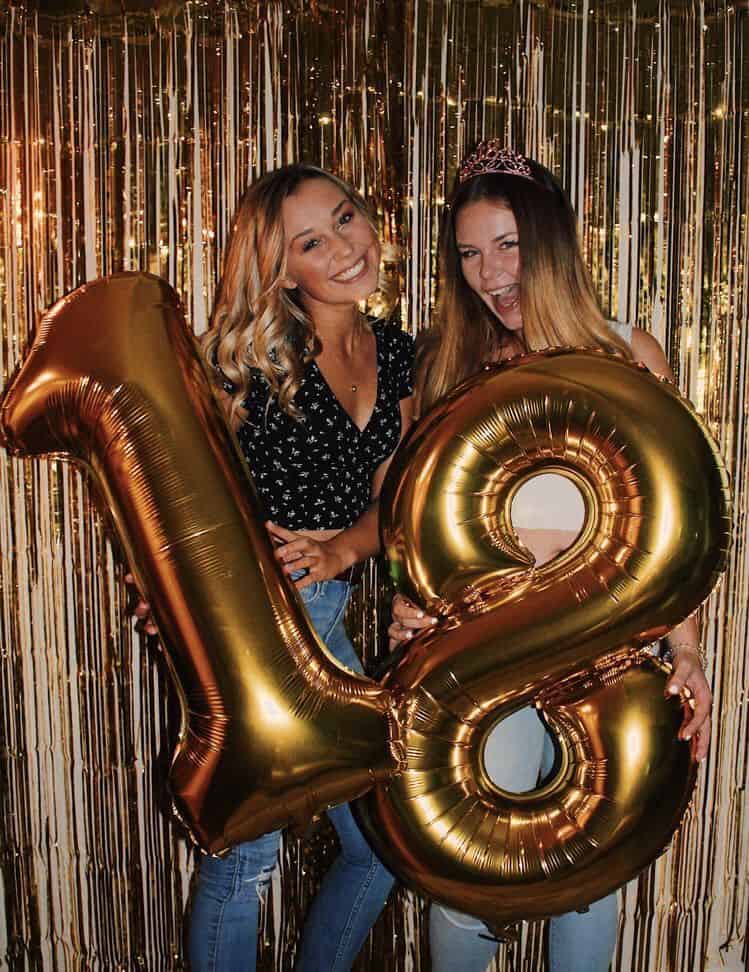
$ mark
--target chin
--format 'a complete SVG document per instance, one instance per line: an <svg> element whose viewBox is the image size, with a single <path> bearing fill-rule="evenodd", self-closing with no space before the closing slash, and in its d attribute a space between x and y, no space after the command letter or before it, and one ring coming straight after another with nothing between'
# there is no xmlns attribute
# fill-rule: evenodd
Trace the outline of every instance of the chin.
<svg viewBox="0 0 749 972"><path fill-rule="evenodd" d="M522 331L523 325L522 318L513 316L513 317L506 320L499 317L500 321L507 331L516 332Z"/></svg>
<svg viewBox="0 0 749 972"><path fill-rule="evenodd" d="M523 326L523 322L519 310L514 310L507 314L503 317L499 315L491 303L485 302L492 314L507 331L514 332L518 332L522 330Z"/></svg>

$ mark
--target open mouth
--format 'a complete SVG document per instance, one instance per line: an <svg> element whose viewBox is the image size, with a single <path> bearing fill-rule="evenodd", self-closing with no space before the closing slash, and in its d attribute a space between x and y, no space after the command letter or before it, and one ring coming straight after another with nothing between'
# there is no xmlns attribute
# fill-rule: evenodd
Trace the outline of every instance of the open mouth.
<svg viewBox="0 0 749 972"><path fill-rule="evenodd" d="M348 283L358 279L367 271L367 262L365 257L361 257L357 262L348 268L340 272L331 278L335 282Z"/></svg>
<svg viewBox="0 0 749 972"><path fill-rule="evenodd" d="M513 283L497 289L487 292L492 299L497 310L507 310L515 308L519 304L520 292L519 284Z"/></svg>

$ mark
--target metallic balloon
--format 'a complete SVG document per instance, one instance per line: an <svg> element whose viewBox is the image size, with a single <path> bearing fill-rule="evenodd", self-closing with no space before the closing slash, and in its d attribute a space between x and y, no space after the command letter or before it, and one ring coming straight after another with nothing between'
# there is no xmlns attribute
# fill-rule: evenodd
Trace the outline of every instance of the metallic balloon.
<svg viewBox="0 0 749 972"><path fill-rule="evenodd" d="M664 696L668 668L643 649L689 615L709 593L724 565L730 530L727 478L715 444L693 409L672 386L633 363L597 351L538 352L489 369L464 384L423 419L393 463L382 494L384 543L401 586L440 619L436 628L416 639L388 682L402 697L398 715L407 755L405 772L388 783L380 783L357 806L369 837L389 868L415 889L499 928L515 920L568 912L604 896L643 869L669 842L689 801L697 771L687 743L678 741L682 701ZM512 500L523 483L543 472L570 478L583 495L586 516L580 535L566 551L538 569L513 532ZM512 794L494 785L482 756L489 733L501 720L528 705L537 705L556 741L557 761L551 777L530 793Z"/></svg>
<svg viewBox="0 0 749 972"><path fill-rule="evenodd" d="M686 744L678 743L679 701L664 698L664 668L640 648L679 622L706 597L723 565L729 530L726 477L713 443L695 414L673 388L626 361L594 352L536 353L476 377L425 417L393 464L383 498L385 541L397 575L441 620L438 628L416 642L385 688L343 670L327 654L277 563L243 459L221 415L173 291L160 279L141 274L120 274L78 289L51 309L0 407L0 425L6 446L21 455L57 454L90 466L141 586L150 596L182 705L183 726L171 773L176 808L201 846L215 852L376 788L361 811L373 841L394 871L421 891L499 926L517 918L563 912L594 900L635 874L669 841L689 798L695 773ZM511 528L512 497L529 477L556 471L579 486L587 514L581 535L566 552L537 570ZM521 796L501 791L487 775L482 754L487 735L501 719L527 704L538 704L559 742L558 771L540 790Z"/></svg>
<svg viewBox="0 0 749 972"><path fill-rule="evenodd" d="M174 291L161 279L143 274L120 274L80 287L46 313L27 359L5 392L0 411L0 425L6 446L18 455L58 455L89 467L114 521L141 590L148 592L182 707L182 728L171 771L175 808L199 843L213 853L291 822L303 823L320 810L363 794L377 778L388 777L398 765L397 733L391 729L391 692L337 666L311 628L300 601L278 566L242 456L221 415Z"/></svg>

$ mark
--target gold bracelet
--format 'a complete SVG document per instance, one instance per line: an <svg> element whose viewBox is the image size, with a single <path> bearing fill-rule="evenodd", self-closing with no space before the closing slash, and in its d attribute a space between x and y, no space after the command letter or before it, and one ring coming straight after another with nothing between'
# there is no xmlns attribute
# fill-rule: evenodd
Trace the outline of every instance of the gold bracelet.
<svg viewBox="0 0 749 972"><path fill-rule="evenodd" d="M666 661L673 664L674 656L682 649L687 649L695 653L698 658L703 671L707 669L707 656L705 650L700 644L695 645L685 641L680 642L669 643L662 657Z"/></svg>

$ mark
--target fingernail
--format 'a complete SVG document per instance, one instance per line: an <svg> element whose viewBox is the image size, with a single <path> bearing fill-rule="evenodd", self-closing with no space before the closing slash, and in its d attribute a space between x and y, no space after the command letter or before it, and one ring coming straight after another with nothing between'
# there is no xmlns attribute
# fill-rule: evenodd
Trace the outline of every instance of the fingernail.
<svg viewBox="0 0 749 972"><path fill-rule="evenodd" d="M675 695L679 693L679 689L677 685L673 685L669 686L668 691L670 694Z"/></svg>
<svg viewBox="0 0 749 972"><path fill-rule="evenodd" d="M422 611L418 611L416 616L417 616L418 619L422 619L424 616L424 612Z"/></svg>
<svg viewBox="0 0 749 972"><path fill-rule="evenodd" d="M691 734L687 733L683 737L685 741L689 741L691 738Z"/></svg>

